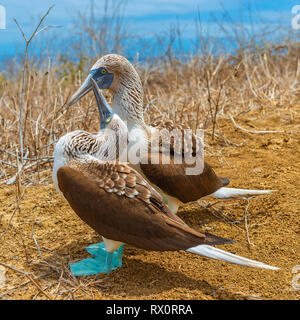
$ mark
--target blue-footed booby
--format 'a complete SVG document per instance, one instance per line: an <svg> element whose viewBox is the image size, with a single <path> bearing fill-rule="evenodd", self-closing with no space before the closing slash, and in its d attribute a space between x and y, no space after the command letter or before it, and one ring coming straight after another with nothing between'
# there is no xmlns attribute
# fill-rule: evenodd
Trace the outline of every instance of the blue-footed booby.
<svg viewBox="0 0 300 320"><path fill-rule="evenodd" d="M119 133L123 134L126 130L122 124L122 120L115 114L106 102L93 78L90 78L91 84L95 94L101 117L101 130L97 135L87 134L82 139L80 135L76 136L70 134L62 137L55 148L55 167L53 172L55 184L78 216L99 234L103 237L105 247L102 256L97 262L98 272L107 273L120 266L119 261L114 261L113 253L125 243L144 250L165 251L171 251L184 250L190 253L245 266L277 270L278 268L256 261L245 258L214 247L214 245L230 244L234 241L207 233L194 230L168 208L161 196L137 171L126 164L118 161L104 161L96 157L102 148L106 148L105 141L111 141L109 136L116 125L122 129ZM89 266L87 262L84 267L88 270Z"/></svg>
<svg viewBox="0 0 300 320"><path fill-rule="evenodd" d="M100 116L100 131L96 133L91 133L81 130L77 130L66 134L60 138L55 147L54 152L54 163L52 175L54 184L59 193L66 197L60 187L58 179L58 172L60 168L68 166L72 163L77 163L86 164L91 162L100 160L113 161L119 157L123 149L126 150L127 127L124 123L117 115L112 112L111 108L104 98L99 89L95 94ZM102 236L104 242L90 245L85 249L94 257L70 264L71 270L75 275L88 275L106 271L105 260L107 256L106 249L115 251L114 242L107 240ZM116 268L122 266L122 257L124 245L119 246L119 243L117 243L119 249L114 254L111 268ZM109 123L109 129L106 128ZM111 146L117 146L114 148Z"/></svg>
<svg viewBox="0 0 300 320"><path fill-rule="evenodd" d="M147 150L148 143L152 136L156 134L157 130L165 129L169 130L176 129L183 132L186 128L179 124L174 124L171 120L153 122L152 124L146 125L143 114L144 110L143 103L143 90L141 81L137 72L133 66L125 57L115 54L109 54L100 58L92 67L90 73L84 82L70 100L69 105L74 104L92 89L91 80L92 76L96 80L100 89L109 89L112 93L112 108L128 126L129 141L135 141L138 136L141 149ZM151 156L155 161L141 161L149 156L147 152L142 154L138 165L128 161L131 166L138 170L157 191L162 195L172 212L176 213L180 204L198 200L203 197L209 195L218 198L231 198L244 197L271 193L274 190L256 190L229 188L224 186L230 183L228 179L218 177L209 164L203 161L202 170L196 174L190 175L186 175L186 170L189 166L185 163L181 164L176 163L175 158L175 152L169 156L170 163L166 164L161 162L162 152L150 150ZM191 144L193 152L196 152L196 145L197 137L193 135ZM184 153L183 147L181 153Z"/></svg>

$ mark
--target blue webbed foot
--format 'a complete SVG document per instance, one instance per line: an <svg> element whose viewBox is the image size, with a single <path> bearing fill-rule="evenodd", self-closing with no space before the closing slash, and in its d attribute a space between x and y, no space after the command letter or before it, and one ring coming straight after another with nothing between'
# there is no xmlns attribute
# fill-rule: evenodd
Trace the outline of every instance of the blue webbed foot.
<svg viewBox="0 0 300 320"><path fill-rule="evenodd" d="M112 253L107 252L105 248L104 242L100 242L102 243L92 244L85 249L93 256L91 257L74 263L70 263L70 267L71 271L75 276L86 275L92 275L100 273L108 273L122 266L122 257L123 253L124 245L121 245L118 250Z"/></svg>

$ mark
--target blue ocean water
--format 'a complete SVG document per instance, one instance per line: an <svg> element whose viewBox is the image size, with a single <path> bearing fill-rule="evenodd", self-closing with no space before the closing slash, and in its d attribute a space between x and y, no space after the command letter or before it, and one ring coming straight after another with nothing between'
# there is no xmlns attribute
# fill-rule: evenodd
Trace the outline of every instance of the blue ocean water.
<svg viewBox="0 0 300 320"><path fill-rule="evenodd" d="M266 35L273 40L279 40L282 35L279 31L274 32L268 31L278 27L294 36L299 38L300 31L291 29L291 21L293 17L292 10L293 6L297 5L297 1L263 0L258 1L250 0L131 0L124 1L120 0L112 0L108 1L102 0L93 1L87 0L0 0L0 13L3 7L5 11L5 29L0 29L0 60L8 56L12 57L24 51L24 40L14 20L15 18L23 28L25 35L29 37L40 18L52 4L54 6L42 25L51 27L40 33L36 39L32 42L31 53L47 52L50 56L60 52L66 53L71 52L81 26L79 22L79 15L89 16L93 6L94 20L101 19L106 11L109 15L116 11L122 18L122 24L127 32L133 36L123 41L126 46L127 54L133 56L140 54L150 56L156 54L168 54L159 51L159 40L167 46L170 41L170 29L174 35L180 36L180 41L177 39L172 48L187 54L195 52L201 35L204 40L208 37L213 38L217 48L223 46L229 48L234 45L230 39L231 34L226 31L237 25L241 26L245 37L249 37L260 30L266 30ZM200 16L201 28L195 23Z"/></svg>

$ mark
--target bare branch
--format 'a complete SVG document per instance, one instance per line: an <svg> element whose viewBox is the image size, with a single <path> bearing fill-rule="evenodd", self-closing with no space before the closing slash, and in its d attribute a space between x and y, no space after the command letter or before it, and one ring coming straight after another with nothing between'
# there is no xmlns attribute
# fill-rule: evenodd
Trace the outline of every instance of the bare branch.
<svg viewBox="0 0 300 320"><path fill-rule="evenodd" d="M17 26L19 29L26 43L28 42L28 41L22 28L18 22L14 17L13 19L17 25Z"/></svg>
<svg viewBox="0 0 300 320"><path fill-rule="evenodd" d="M21 164L21 170L17 172L17 176L19 176L22 170L24 163L24 157L23 136L23 110L25 91L25 86L28 61L28 52L29 46L33 38L41 31L45 30L48 27L45 27L40 30L39 29L45 18L47 17L54 5L53 5L49 7L49 8L42 18L40 20L33 33L32 34L28 40L22 28L16 19L14 17L14 20L18 27L26 43L25 51L24 55L24 59L22 75L21 92L20 97L19 118L19 142L20 146Z"/></svg>

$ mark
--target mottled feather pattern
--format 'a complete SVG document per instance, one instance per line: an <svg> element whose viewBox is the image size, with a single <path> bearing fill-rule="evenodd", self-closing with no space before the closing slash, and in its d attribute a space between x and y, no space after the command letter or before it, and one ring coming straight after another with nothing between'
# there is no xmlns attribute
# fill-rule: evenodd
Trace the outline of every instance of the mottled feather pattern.
<svg viewBox="0 0 300 320"><path fill-rule="evenodd" d="M80 130L78 130L68 134L67 138L64 143L64 150L65 156L66 156L70 159L75 159L80 156L83 155L89 154L90 155L96 155L96 154L100 147L102 141L97 140L95 136L94 138L90 133Z"/></svg>
<svg viewBox="0 0 300 320"><path fill-rule="evenodd" d="M153 213L157 212L157 209L166 214L175 221L180 219L175 215L169 216L169 213L166 208L161 197L157 191L150 186L142 176L133 169L124 164L116 162L106 162L102 163L95 159L94 161L92 158L86 162L71 161L67 164L72 168L78 170L88 177L92 179L97 185L108 193L114 193L118 195L133 199L135 198L144 202ZM181 219L179 223L183 223Z"/></svg>
<svg viewBox="0 0 300 320"><path fill-rule="evenodd" d="M174 133L174 137L171 137L170 142L170 150L176 153L181 154L184 152L186 155L190 155L194 156L198 153L203 156L205 155L198 151L203 150L203 143L202 139L193 133L190 128L180 124L176 123L169 119L165 120L166 119L159 119L151 122L151 127L157 128L161 133L160 140L161 140L159 144L163 152L163 142L168 140L163 140L164 136L164 130L166 130L166 133ZM179 139L182 138L182 142L177 140L177 143L175 139ZM177 148L181 146L183 147L181 149ZM190 131L184 131L188 129Z"/></svg>
<svg viewBox="0 0 300 320"><path fill-rule="evenodd" d="M176 144L172 145L172 138L171 140L170 153L165 153L164 145L161 143L158 151L152 150L147 154L143 154L141 166L141 170L148 180L156 186L160 188L166 194L178 199L184 203L195 201L207 195L211 194L223 186L222 180L217 176L212 168L208 164L203 161L203 167L199 174L193 175L186 175L186 169L194 165L189 165L189 156L195 157L204 157L204 155L200 153L195 154L198 150L197 143L202 143L201 139L198 139L195 134L186 136L191 140L188 139L182 142L183 148L176 150ZM149 132L158 138L161 136L155 132L155 128L162 130L166 129L167 131L178 130L179 133L186 128L184 126L177 124L170 120L158 120L151 124L154 129ZM184 157L182 164L176 164L176 154ZM187 137L181 134L178 136L185 138ZM169 163L163 162L170 159ZM170 157L168 158L163 159L163 157Z"/></svg>
<svg viewBox="0 0 300 320"><path fill-rule="evenodd" d="M99 187L110 193L115 193L120 196L124 196L130 198L137 198L148 204L151 204L150 197L160 198L156 191L133 169L124 164L112 162L106 162L102 163L98 161L88 161L84 163L76 161L70 161L67 165L78 170L93 180L97 185Z"/></svg>
<svg viewBox="0 0 300 320"><path fill-rule="evenodd" d="M114 160L118 159L120 155L119 151L126 150L128 137L127 136L127 129L126 125L122 122L113 119L110 124L111 132L115 132L115 135L111 134L104 134L106 133L101 131L98 133L92 134L88 132L81 130L77 130L66 135L63 146L64 157L69 160L74 159L83 159L87 155L92 156L99 159ZM120 146L119 142L119 136L122 136L122 143L125 144ZM114 145L114 148L110 147Z"/></svg>

